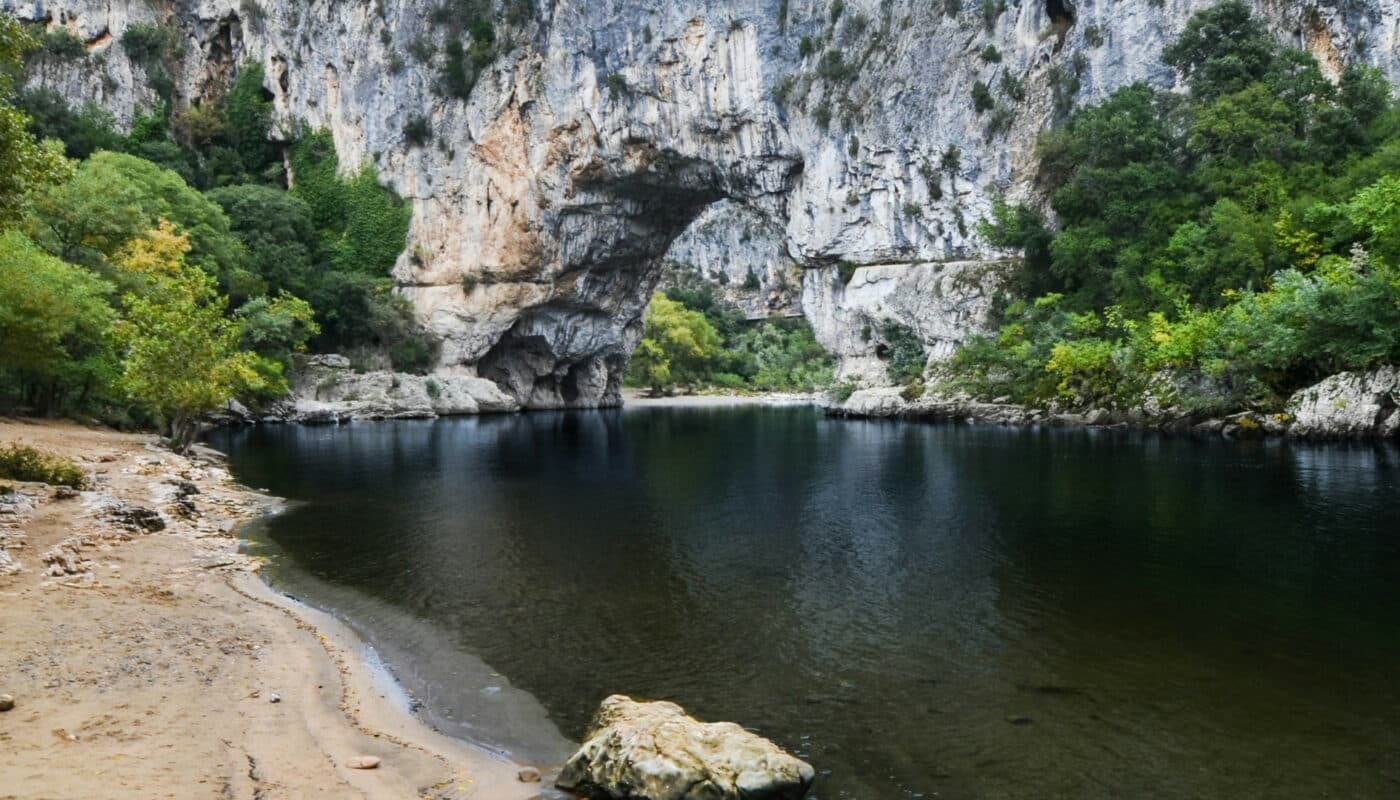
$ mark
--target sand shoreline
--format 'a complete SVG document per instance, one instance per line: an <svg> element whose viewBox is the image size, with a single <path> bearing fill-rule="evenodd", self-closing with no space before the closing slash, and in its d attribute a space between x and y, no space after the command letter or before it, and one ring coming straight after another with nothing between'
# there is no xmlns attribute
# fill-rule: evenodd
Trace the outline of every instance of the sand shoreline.
<svg viewBox="0 0 1400 800"><path fill-rule="evenodd" d="M518 763L437 732L412 712L403 694L357 634L335 617L280 594L258 575L258 559L239 553L238 525L278 509L278 501L234 483L217 452L202 449L188 458L155 447L153 437L85 428L71 423L0 419L0 442L27 444L77 460L94 483L76 499L55 499L51 487L2 481L17 490L0 512L0 541L23 569L0 579L0 692L15 695L16 707L0 716L0 798L258 798L333 797L525 800L545 787L517 780ZM119 511L133 506L159 511L168 527L151 533L122 527ZM380 758L377 770L351 769L348 762L359 755Z"/></svg>

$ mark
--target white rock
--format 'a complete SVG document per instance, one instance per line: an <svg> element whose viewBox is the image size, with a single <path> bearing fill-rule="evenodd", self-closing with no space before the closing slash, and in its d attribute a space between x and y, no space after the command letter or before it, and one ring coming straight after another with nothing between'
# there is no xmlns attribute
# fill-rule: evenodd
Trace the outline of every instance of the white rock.
<svg viewBox="0 0 1400 800"><path fill-rule="evenodd" d="M788 754L769 741L732 723L701 723L686 715L682 708L669 702L639 702L616 694L603 701L579 750L566 762L556 782L557 787L587 795L654 800L798 800L807 794L815 775L813 767Z"/></svg>
<svg viewBox="0 0 1400 800"><path fill-rule="evenodd" d="M1400 433L1400 368L1384 367L1368 373L1347 372L1332 376L1313 386L1295 393L1287 403L1287 412L1293 419L1289 434L1305 437L1332 438L1363 436L1393 437Z"/></svg>

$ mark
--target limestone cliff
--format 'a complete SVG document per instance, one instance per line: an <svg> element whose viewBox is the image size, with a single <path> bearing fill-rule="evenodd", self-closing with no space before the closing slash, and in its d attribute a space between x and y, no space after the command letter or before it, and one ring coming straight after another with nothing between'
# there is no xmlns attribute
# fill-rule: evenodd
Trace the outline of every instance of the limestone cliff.
<svg viewBox="0 0 1400 800"><path fill-rule="evenodd" d="M199 101L250 60L263 63L286 137L299 122L331 129L344 164L370 159L414 208L413 228L394 275L427 324L444 339L440 371L489 377L529 408L617 403L621 367L640 334L641 311L668 264L684 264L752 294L741 298L750 314L807 314L823 344L841 356L844 374L879 380L879 321L891 317L918 333L934 355L944 355L984 323L995 291L997 254L980 242L975 228L997 194L1032 202L1035 134L1069 109L1137 80L1170 86L1176 78L1158 59L1161 48L1207 0L745 0L554 0L510 0L515 22L501 25L496 56L464 101L437 90L445 32L430 0L0 0L19 17L67 27L88 44L87 59L40 64L33 78L77 101L99 101L126 123L154 101L147 74L116 45L126 27L140 22L170 25L182 34L183 53L175 76L177 104ZM1330 72L1360 58L1400 78L1400 2L1392 0L1261 1L1254 3L1282 40L1308 48ZM404 126L422 116L432 129L424 145L411 145ZM978 80L992 87L994 108L978 113L971 96Z"/></svg>

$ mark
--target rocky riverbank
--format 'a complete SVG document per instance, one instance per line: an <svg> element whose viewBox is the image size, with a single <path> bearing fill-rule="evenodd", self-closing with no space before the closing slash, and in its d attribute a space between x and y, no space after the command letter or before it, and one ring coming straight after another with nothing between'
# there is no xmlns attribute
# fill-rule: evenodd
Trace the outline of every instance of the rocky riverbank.
<svg viewBox="0 0 1400 800"><path fill-rule="evenodd" d="M900 387L860 389L844 401L827 406L830 414L852 418L964 421L1013 426L1092 427L1155 429L1170 433L1235 439L1280 436L1311 440L1394 439L1400 435L1400 368L1385 367L1366 373L1339 373L1294 394L1281 412L1269 414L1249 410L1222 416L1197 415L1178 408L1093 409L1079 410L1028 407L1008 402L986 402L967 397L931 393L909 399Z"/></svg>
<svg viewBox="0 0 1400 800"><path fill-rule="evenodd" d="M234 529L241 521L276 510L276 501L234 483L217 453L201 449L187 457L158 448L152 436L121 434L69 424L0 420L0 442L24 444L72 459L81 466L90 484L81 492L7 481L0 495L0 693L13 696L13 707L0 713L0 797L107 798L405 797L523 799L538 794L540 785L518 780L518 765L435 733L412 715L365 659L365 648L343 624L271 591L257 575L258 561L239 553Z"/></svg>

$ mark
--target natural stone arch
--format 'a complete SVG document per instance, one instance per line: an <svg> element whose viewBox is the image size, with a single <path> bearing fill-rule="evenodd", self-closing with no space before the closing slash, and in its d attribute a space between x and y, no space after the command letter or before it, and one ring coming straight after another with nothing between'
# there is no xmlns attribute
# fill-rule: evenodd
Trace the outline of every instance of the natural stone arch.
<svg viewBox="0 0 1400 800"><path fill-rule="evenodd" d="M644 310L662 277L664 257L677 237L711 204L726 198L742 202L766 198L763 187L776 177L785 188L802 168L799 160L780 154L728 165L643 146L646 151L596 163L578 175L570 193L583 201L558 209L554 220L561 262L555 277L557 291L549 300L523 309L514 323L476 364L478 374L493 381L530 408L583 408L619 405L622 375L628 357L641 337ZM767 175L763 181L748 173L757 163Z"/></svg>

